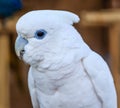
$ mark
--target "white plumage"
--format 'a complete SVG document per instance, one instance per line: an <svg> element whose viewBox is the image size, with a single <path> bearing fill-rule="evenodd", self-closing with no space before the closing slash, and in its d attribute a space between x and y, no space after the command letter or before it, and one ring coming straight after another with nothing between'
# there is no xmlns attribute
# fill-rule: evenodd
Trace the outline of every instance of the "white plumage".
<svg viewBox="0 0 120 108"><path fill-rule="evenodd" d="M22 16L18 21L16 26L17 32L19 36L16 41L15 47L17 55L21 57L26 63L30 64L30 68L28 78L28 82L33 108L117 108L117 100L116 93L112 76L108 67L104 60L100 56L90 49L86 43L85 43L80 35L72 25L73 23L77 23L79 20L78 16L70 12L65 11L45 10L40 10L36 11L32 11ZM23 41L19 41L21 37Z"/></svg>

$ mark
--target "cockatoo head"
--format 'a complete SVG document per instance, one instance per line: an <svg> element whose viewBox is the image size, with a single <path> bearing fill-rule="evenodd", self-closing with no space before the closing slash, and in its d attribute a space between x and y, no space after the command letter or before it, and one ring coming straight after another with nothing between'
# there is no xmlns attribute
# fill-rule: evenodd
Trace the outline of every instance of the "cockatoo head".
<svg viewBox="0 0 120 108"><path fill-rule="evenodd" d="M72 48L77 41L75 40L81 40L81 37L75 35L79 35L72 25L73 23L77 23L79 21L79 17L73 13L65 11L49 10L36 10L38 11L33 11L29 12L21 17L18 21L16 25L16 29L18 34L18 36L16 40L15 45L16 54L26 62L31 65L34 65L39 63L45 60L49 60L46 62L49 62L50 60L57 59L55 60L62 58L63 60L65 55L66 56L68 52L68 49Z"/></svg>

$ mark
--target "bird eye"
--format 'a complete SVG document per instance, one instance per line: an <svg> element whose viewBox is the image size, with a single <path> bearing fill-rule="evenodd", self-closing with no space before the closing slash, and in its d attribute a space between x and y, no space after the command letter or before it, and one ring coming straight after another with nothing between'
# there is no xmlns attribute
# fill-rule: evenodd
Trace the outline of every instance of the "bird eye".
<svg viewBox="0 0 120 108"><path fill-rule="evenodd" d="M45 36L47 32L44 30L38 30L37 32L36 30L35 37L35 38L39 39L43 39Z"/></svg>

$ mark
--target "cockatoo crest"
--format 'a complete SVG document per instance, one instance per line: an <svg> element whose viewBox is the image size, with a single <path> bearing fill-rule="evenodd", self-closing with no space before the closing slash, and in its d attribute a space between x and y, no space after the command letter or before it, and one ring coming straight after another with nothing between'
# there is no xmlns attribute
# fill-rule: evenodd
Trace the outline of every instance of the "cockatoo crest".
<svg viewBox="0 0 120 108"><path fill-rule="evenodd" d="M33 11L29 12L20 18L19 21L22 20L23 22L23 19L26 20L30 18L32 16L34 18L38 18L39 20L43 20L41 19L46 20L47 18L47 21L50 17L51 22L53 19L56 23L56 21L63 23L71 24L79 22L80 18L75 14L71 12L65 11L51 10L40 10L36 11Z"/></svg>

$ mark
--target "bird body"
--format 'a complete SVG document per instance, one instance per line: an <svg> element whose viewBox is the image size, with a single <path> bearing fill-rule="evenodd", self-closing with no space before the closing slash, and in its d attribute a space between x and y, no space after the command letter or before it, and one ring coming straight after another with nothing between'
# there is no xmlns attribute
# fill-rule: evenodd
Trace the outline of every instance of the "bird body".
<svg viewBox="0 0 120 108"><path fill-rule="evenodd" d="M91 50L87 44L84 41L81 36L77 31L71 24L79 22L79 17L71 12L50 10L41 10L39 11L33 11L26 14L20 18L16 26L17 32L19 36L16 41L15 49L18 56L22 56L21 58L27 63L31 66L29 71L28 78L28 82L33 108L117 108L117 100L116 93L112 76L108 67L104 60L95 52ZM19 39L22 38L23 42Z"/></svg>

